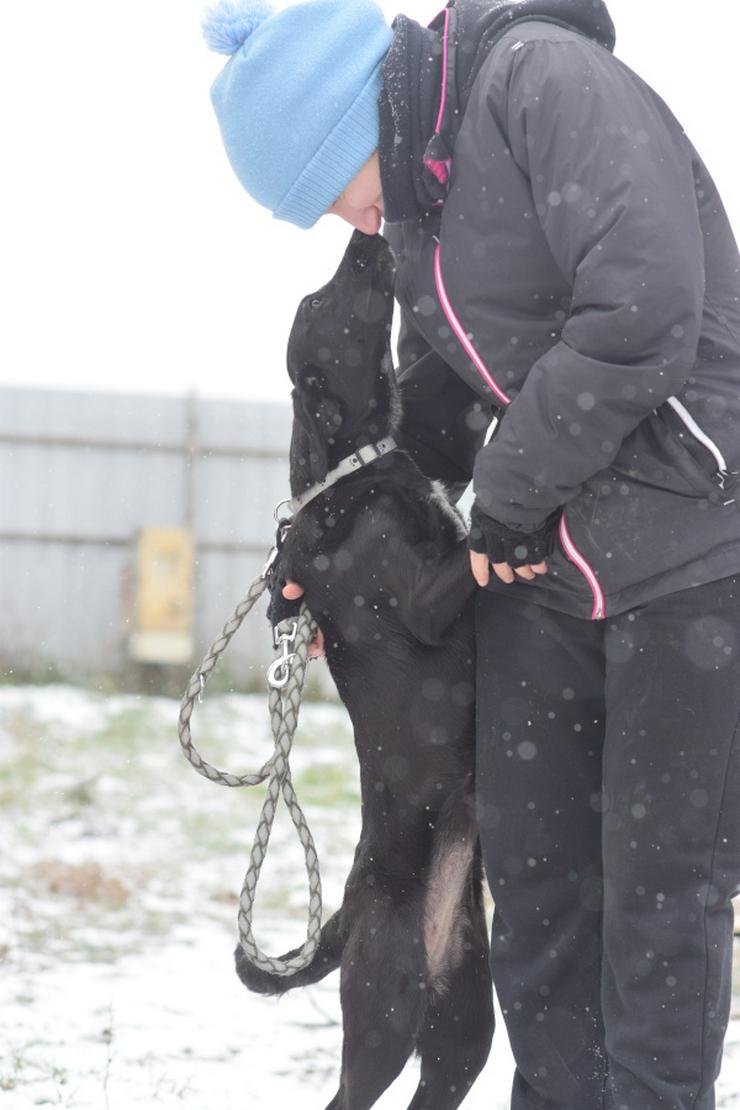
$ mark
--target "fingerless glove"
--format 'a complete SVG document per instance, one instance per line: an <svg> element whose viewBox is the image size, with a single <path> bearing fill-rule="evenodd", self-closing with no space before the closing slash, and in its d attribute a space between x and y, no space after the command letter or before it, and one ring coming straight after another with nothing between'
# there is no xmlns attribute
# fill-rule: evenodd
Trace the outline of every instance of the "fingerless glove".
<svg viewBox="0 0 740 1110"><path fill-rule="evenodd" d="M561 513L560 509L553 512L536 530L526 533L513 530L488 516L475 501L471 513L471 524L468 539L468 548L472 551L487 555L491 564L500 564L507 563L513 568L542 563L554 550L556 530Z"/></svg>

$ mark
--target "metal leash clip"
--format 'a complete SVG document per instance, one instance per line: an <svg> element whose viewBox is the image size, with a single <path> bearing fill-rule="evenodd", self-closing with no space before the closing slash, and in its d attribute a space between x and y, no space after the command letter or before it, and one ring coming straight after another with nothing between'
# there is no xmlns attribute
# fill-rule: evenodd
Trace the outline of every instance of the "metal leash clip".
<svg viewBox="0 0 740 1110"><path fill-rule="evenodd" d="M275 511L278 524L276 535L275 543L269 554L260 576L262 579L267 581L270 592L274 589L275 585L274 574L276 564L279 558L286 538L291 526L291 521L286 519L279 519L277 515L281 505L287 502L280 502Z"/></svg>
<svg viewBox="0 0 740 1110"><path fill-rule="evenodd" d="M274 546L271 550L260 576L263 580L268 578L279 556L279 550L277 546Z"/></svg>
<svg viewBox="0 0 740 1110"><path fill-rule="evenodd" d="M292 661L296 656L296 652L290 652L289 647L295 644L298 624L294 621L290 632L279 633L277 628L273 629L273 637L276 650L282 647L282 655L273 662L268 671L268 681L271 687L278 689L284 688L289 680L292 667Z"/></svg>

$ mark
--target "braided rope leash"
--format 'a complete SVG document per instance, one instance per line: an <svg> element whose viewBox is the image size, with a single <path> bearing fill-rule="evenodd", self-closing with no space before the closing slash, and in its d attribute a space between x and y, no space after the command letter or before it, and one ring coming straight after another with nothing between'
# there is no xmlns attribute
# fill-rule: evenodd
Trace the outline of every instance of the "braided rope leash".
<svg viewBox="0 0 740 1110"><path fill-rule="evenodd" d="M269 711L275 750L258 772L235 775L217 769L202 758L192 743L190 724L196 701L201 701L206 684L220 657L267 586L269 560L261 577L254 582L191 678L181 703L178 724L179 739L185 756L197 772L217 784L230 787L255 786L267 781L267 793L258 824L240 897L238 919L239 941L248 959L258 968L287 978L310 964L318 945L322 913L321 884L318 859L313 839L292 784L289 759L297 724L308 661L308 648L316 633L316 625L306 606L302 605L298 618L282 621L275 629L275 646L279 653L269 670ZM266 855L278 801L281 793L304 850L309 893L307 939L295 956L287 960L268 956L257 946L252 929L253 910L257 884Z"/></svg>

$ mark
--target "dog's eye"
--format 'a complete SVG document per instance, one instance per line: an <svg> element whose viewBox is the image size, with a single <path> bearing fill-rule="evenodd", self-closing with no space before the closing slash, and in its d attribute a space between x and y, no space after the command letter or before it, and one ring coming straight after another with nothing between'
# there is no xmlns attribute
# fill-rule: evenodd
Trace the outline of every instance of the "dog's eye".
<svg viewBox="0 0 740 1110"><path fill-rule="evenodd" d="M313 298L310 303L312 308L317 308L321 306L322 302L322 298Z"/></svg>

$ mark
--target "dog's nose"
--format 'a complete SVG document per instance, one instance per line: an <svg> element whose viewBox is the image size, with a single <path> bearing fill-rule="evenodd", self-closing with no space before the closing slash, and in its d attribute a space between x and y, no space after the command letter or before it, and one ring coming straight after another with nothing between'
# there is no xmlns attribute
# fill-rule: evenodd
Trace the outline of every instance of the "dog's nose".
<svg viewBox="0 0 740 1110"><path fill-rule="evenodd" d="M354 274L362 274L368 272L372 272L377 266L377 248L370 237L364 237L362 241L355 243L351 255L351 267Z"/></svg>
<svg viewBox="0 0 740 1110"><path fill-rule="evenodd" d="M355 230L348 246L337 276L343 271L346 276L363 284L368 283L373 286L379 282L385 287L394 280L396 270L395 259L385 239L378 235L370 236Z"/></svg>

